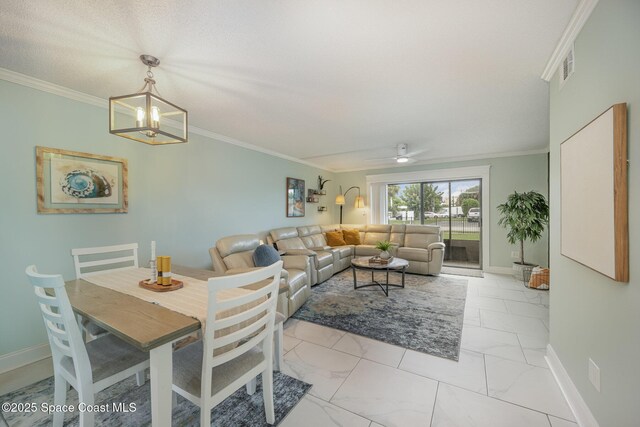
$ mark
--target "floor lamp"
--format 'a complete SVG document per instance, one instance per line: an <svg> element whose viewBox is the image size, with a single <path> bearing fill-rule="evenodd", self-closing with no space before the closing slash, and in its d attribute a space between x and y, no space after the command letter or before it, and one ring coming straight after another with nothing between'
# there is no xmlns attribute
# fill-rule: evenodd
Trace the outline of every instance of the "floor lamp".
<svg viewBox="0 0 640 427"><path fill-rule="evenodd" d="M358 189L358 196L356 197L354 207L357 208L364 208L364 200L360 193L360 187L357 186L353 186L346 190L346 192L342 193L342 189L340 185L340 194L336 198L336 205L340 205L340 224L342 224L343 218L343 207L345 204L345 198L348 192L353 189Z"/></svg>

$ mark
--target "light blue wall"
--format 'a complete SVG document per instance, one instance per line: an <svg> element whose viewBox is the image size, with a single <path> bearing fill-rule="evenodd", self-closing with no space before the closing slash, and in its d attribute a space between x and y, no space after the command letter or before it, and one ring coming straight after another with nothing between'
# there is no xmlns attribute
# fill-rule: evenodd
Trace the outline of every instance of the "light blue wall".
<svg viewBox="0 0 640 427"><path fill-rule="evenodd" d="M285 218L285 181L288 176L306 180L307 188L316 188L317 177L334 178L329 172L192 134L189 143L162 147L153 147L108 134L108 110L0 80L0 146L3 162L0 172L0 193L2 197L0 216L0 257L3 276L0 286L0 355L46 342L43 324L24 273L25 266L34 263L43 272L61 273L68 279L75 277L70 248L139 242L141 263L150 257L150 240L156 240L159 253L171 255L176 263L198 267L210 267L209 249L218 238L233 234L263 232L273 228L331 222L334 205L328 201L335 199L335 179L327 185L329 194L323 198L330 212L318 213L316 204L307 204L306 218ZM36 214L35 145L127 158L129 167L129 214L42 215Z"/></svg>
<svg viewBox="0 0 640 427"><path fill-rule="evenodd" d="M367 194L366 175L371 175L455 168L485 165L490 165L490 228L489 237L491 266L498 267L512 267L511 251L519 250L519 247L509 245L506 239L506 230L497 225L498 217L496 206L505 201L507 196L514 191L525 191L534 190L548 196L548 163L546 154L535 154L535 155L495 158L468 161L421 165L344 173L337 173L337 181L345 190L352 185L360 186L365 197ZM525 243L525 252L527 262L532 262L542 265L548 265L548 239L546 230L543 238L534 244ZM348 203L344 208L343 223L362 223L367 221L363 210L353 208L352 201L354 196L353 191L348 196ZM338 222L338 209L334 212L335 222ZM369 207L369 200L365 201Z"/></svg>
<svg viewBox="0 0 640 427"><path fill-rule="evenodd" d="M575 42L575 72L560 91L557 73L550 85L550 115L551 243L550 247L552 279L550 313L550 342L569 375L601 426L629 427L640 425L640 291L640 169L640 0L600 0ZM565 257L560 254L560 143L566 139L612 105L626 101L628 108L628 154L630 163L628 174L630 283L625 284L616 282ZM597 391L587 379L588 358L593 359L601 371L601 392ZM602 203L596 194L592 194L593 203Z"/></svg>

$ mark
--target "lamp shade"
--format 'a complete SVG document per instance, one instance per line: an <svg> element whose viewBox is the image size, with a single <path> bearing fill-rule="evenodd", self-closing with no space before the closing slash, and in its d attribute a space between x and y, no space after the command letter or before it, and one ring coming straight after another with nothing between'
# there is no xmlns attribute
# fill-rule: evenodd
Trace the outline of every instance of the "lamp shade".
<svg viewBox="0 0 640 427"><path fill-rule="evenodd" d="M364 198L361 196L357 196L355 200L355 208L364 208L365 206L364 202Z"/></svg>
<svg viewBox="0 0 640 427"><path fill-rule="evenodd" d="M344 205L345 203L345 196L342 194L338 194L340 195L336 196L336 200L335 201L336 205Z"/></svg>

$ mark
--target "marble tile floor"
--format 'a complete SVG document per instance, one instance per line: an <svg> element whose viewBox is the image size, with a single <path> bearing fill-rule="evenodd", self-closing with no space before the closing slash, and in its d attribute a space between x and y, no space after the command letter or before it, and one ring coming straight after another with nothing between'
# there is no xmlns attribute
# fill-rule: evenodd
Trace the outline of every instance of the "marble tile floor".
<svg viewBox="0 0 640 427"><path fill-rule="evenodd" d="M463 426L576 427L575 421L544 359L548 337L548 292L530 290L509 276L486 273L484 278L469 278L460 360L456 362L417 352L319 325L293 319L285 322L284 341L284 373L315 385L310 391L281 423L282 427L307 426L361 426L366 427L419 426L446 427Z"/></svg>

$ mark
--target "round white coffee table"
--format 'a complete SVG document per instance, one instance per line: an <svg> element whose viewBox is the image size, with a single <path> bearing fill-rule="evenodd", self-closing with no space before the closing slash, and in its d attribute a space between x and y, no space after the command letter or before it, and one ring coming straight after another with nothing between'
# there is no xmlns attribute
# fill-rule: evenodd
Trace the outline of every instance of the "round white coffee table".
<svg viewBox="0 0 640 427"><path fill-rule="evenodd" d="M407 260L395 257L387 264L380 264L370 263L369 261L371 257L358 257L352 259L351 264L354 280L354 290L372 286L379 286L388 298L389 292L389 287L405 288L405 271L409 264ZM371 271L371 283L358 285L356 271L361 270ZM402 280L401 284L389 283L389 272L391 271L402 272ZM386 279L384 283L380 283L374 279L374 273L377 271L381 271L386 272Z"/></svg>

